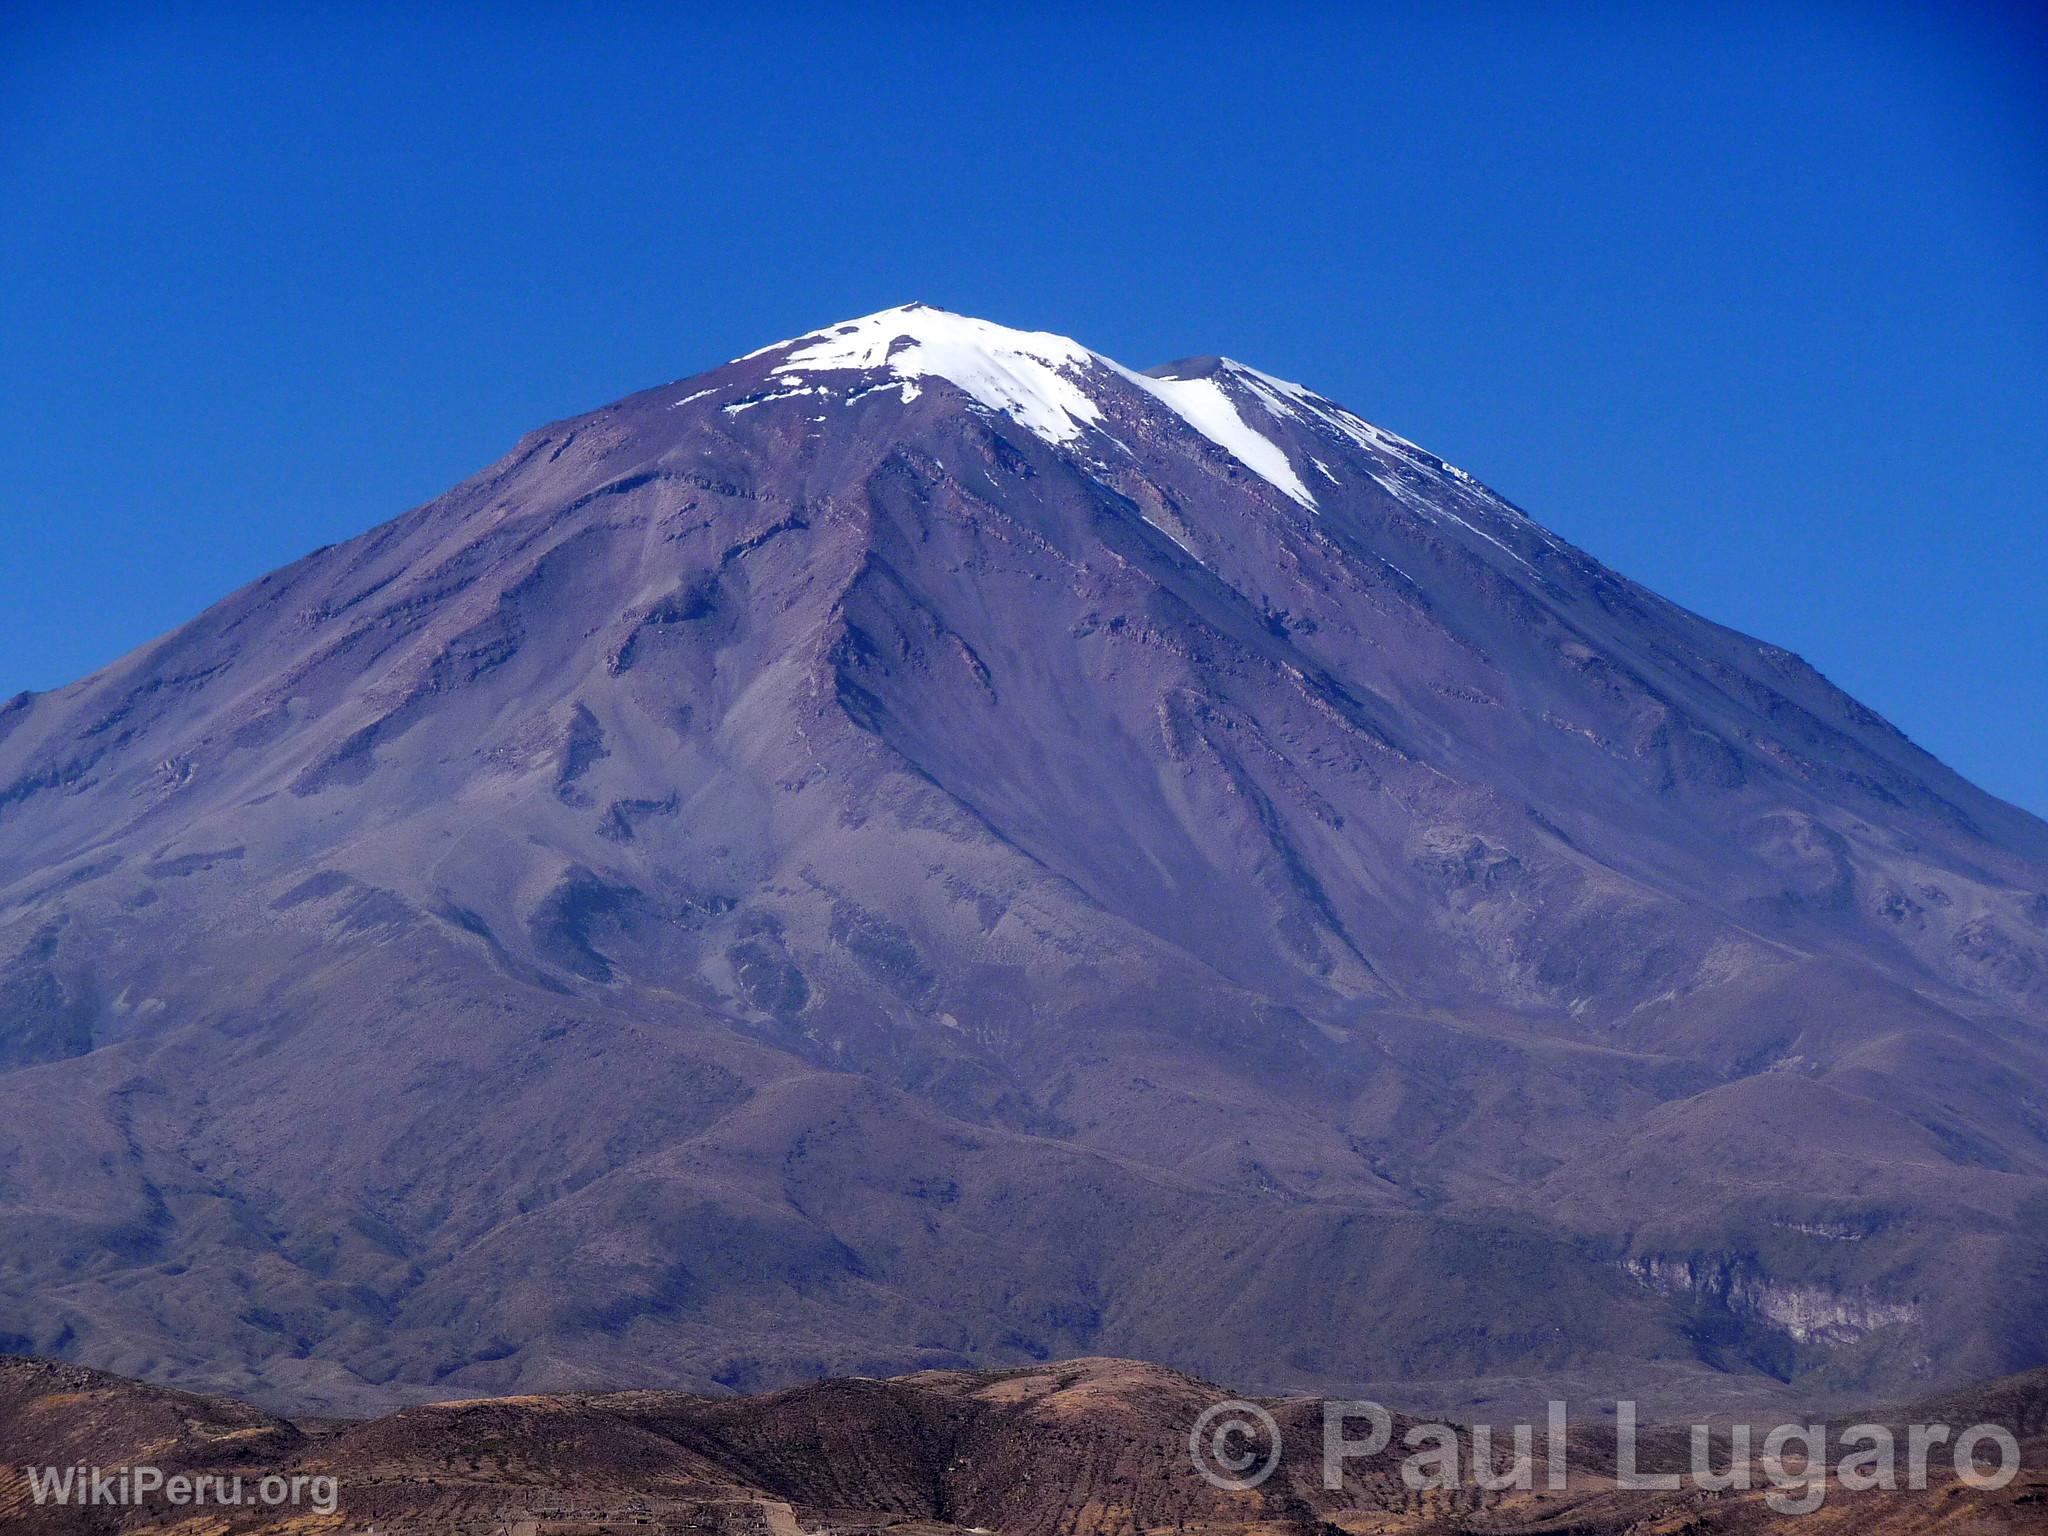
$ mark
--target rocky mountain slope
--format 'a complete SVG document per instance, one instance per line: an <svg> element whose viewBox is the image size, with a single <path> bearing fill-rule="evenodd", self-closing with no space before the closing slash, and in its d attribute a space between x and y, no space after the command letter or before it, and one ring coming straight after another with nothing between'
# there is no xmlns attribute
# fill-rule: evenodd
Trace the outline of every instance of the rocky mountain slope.
<svg viewBox="0 0 2048 1536"><path fill-rule="evenodd" d="M2034 1372L1936 1402L1857 1416L1893 1428L1902 1447L1907 1425L1996 1423L2016 1437L2022 1470L1998 1489L1966 1487L1937 1449L1924 1489L1852 1490L1830 1484L1816 1510L1788 1519L1768 1507L1769 1468L1753 1465L1747 1491L1619 1488L1611 1427L1573 1427L1563 1444L1564 1487L1550 1487L1550 1446L1539 1422L1531 1436L1532 1488L1476 1486L1473 1430L1455 1426L1461 1487L1413 1489L1401 1466L1418 1423L1392 1417L1387 1450L1344 1457L1341 1487L1324 1484L1321 1401L1269 1400L1282 1448L1273 1472L1249 1492L1220 1489L1197 1473L1188 1432L1225 1389L1139 1362L1088 1358L1015 1370L827 1381L756 1397L710 1398L651 1392L486 1398L423 1406L370 1422L290 1422L227 1400L171 1391L52 1362L0 1358L0 1523L24 1536L94 1536L192 1528L196 1510L155 1497L128 1508L39 1505L24 1468L153 1466L169 1477L240 1479L241 1503L207 1510L208 1529L228 1535L371 1529L413 1536L794 1536L893 1532L897 1536L1117 1536L1140 1530L1226 1536L1383 1536L1533 1533L1611 1536L1655 1530L1714 1536L1798 1527L1825 1536L1902 1536L1909 1532L2016 1532L2048 1528L2048 1373ZM1645 1429L1636 1443L1645 1470L1687 1466L1688 1430ZM1496 1475L1511 1463L1515 1431L1500 1420L1485 1433ZM299 1504L261 1505L265 1478L306 1490ZM1713 1469L1728 1467L1726 1429L1714 1440ZM1830 1447L1844 1447L1847 1421L1828 1426ZM1763 1446L1770 1424L1751 1426L1751 1446Z"/></svg>
<svg viewBox="0 0 2048 1536"><path fill-rule="evenodd" d="M1794 656L1686 612L1607 570L1453 467L1302 388L1218 358L1137 374L1065 340L911 306L832 328L542 430L446 497L267 577L100 674L0 706L0 1342L160 1380L340 1412L474 1393L634 1385L749 1390L819 1376L1133 1354L1268 1390L1398 1389L1418 1404L1598 1382L1661 1401L1921 1390L2048 1361L2048 826L1970 786Z"/></svg>

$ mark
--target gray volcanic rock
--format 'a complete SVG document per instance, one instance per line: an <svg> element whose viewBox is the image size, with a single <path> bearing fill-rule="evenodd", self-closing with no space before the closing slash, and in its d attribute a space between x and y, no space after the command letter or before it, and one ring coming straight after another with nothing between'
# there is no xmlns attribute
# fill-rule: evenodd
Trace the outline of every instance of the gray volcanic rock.
<svg viewBox="0 0 2048 1536"><path fill-rule="evenodd" d="M1687 1381L1683 1367L1812 1392L1903 1393L2048 1361L2048 826L1970 786L1793 656L1692 615L1615 575L1443 461L1299 387L1217 358L1136 374L1067 341L911 306L833 328L543 430L439 501L277 572L90 679L0 709L0 1346L299 1407L365 1409L456 1394L632 1384L751 1390L814 1375L1130 1354L1266 1389L1490 1377Z"/></svg>

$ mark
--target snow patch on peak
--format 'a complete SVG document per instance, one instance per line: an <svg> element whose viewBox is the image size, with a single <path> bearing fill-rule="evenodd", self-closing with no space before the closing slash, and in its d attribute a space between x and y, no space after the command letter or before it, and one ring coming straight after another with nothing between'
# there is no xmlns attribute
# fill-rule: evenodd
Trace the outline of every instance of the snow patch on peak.
<svg viewBox="0 0 2048 1536"><path fill-rule="evenodd" d="M1156 378L1117 368L1133 384L1159 399L1202 435L1223 448L1246 467L1304 507L1315 510L1316 502L1282 448L1247 423L1235 404L1213 375L1188 379Z"/></svg>
<svg viewBox="0 0 2048 1536"><path fill-rule="evenodd" d="M1416 444L1363 420L1352 412L1300 384L1273 376L1250 366L1226 359L1225 367L1273 416L1322 423L1360 446L1382 453L1393 453L1404 457L1423 454Z"/></svg>
<svg viewBox="0 0 2048 1536"><path fill-rule="evenodd" d="M1281 446L1249 423L1222 381L1226 376L1247 387L1275 415L1302 415L1287 403L1297 398L1335 409L1303 389L1226 360L1217 372L1182 379L1156 378L1134 372L1062 335L1024 331L916 303L876 312L748 355L784 354L769 372L795 394L808 375L843 370L884 373L903 382L905 403L916 396L915 380L929 376L947 379L987 409L1005 414L1053 445L1071 445L1091 429L1102 429L1106 412L1088 388L1088 380L1111 373L1170 409L1186 424L1302 506L1314 510L1318 504Z"/></svg>
<svg viewBox="0 0 2048 1536"><path fill-rule="evenodd" d="M1095 354L1070 339L1050 333L1020 331L917 303L871 314L784 345L793 348L772 371L777 375L834 370L885 370L907 380L928 376L944 377L990 409L1003 412L1052 443L1069 443L1102 420L1103 412L1075 378L1097 360Z"/></svg>
<svg viewBox="0 0 2048 1536"><path fill-rule="evenodd" d="M1366 421L1346 409L1302 386L1225 358L1222 366L1259 400L1271 415L1325 425L1359 446L1381 455L1390 455L1438 471L1484 497L1491 504L1499 501L1466 471L1427 452L1409 440ZM1383 480L1403 500L1414 500L1412 493ZM1318 459L1310 462L1334 480Z"/></svg>

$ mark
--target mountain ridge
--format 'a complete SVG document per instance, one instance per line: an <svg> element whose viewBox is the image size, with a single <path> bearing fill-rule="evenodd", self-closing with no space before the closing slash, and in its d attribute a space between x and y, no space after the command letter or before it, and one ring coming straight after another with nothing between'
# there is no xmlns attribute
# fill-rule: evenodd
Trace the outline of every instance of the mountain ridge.
<svg viewBox="0 0 2048 1536"><path fill-rule="evenodd" d="M290 1422L227 1399L191 1397L54 1362L0 1358L0 1515L14 1529L51 1535L175 1528L189 1513L159 1498L136 1510L37 1508L22 1468L81 1463L111 1468L142 1460L178 1475L321 1478L340 1519L425 1533L532 1526L559 1536L629 1524L664 1532L706 1528L788 1536L820 1530L1083 1532L1172 1527L1200 1531L1576 1531L1619 1534L1671 1519L1700 1534L1775 1529L1767 1467L1753 1465L1745 1493L1616 1489L1614 1427L1601 1412L1576 1403L1562 1450L1567 1487L1548 1487L1549 1429L1532 1426L1532 1489L1482 1495L1472 1484L1474 1431L1452 1426L1465 1476L1456 1497L1408 1490L1398 1469L1423 1421L1391 1414L1387 1450L1346 1462L1341 1487L1326 1487L1320 1452L1323 1404L1310 1399L1267 1400L1284 1451L1272 1477L1245 1494L1203 1482L1189 1458L1189 1432L1227 1389L1142 1362L1090 1357L1009 1370L830 1380L751 1397L693 1397L649 1391L450 1400L366 1422ZM1938 1452L1924 1491L1830 1491L1820 1509L1802 1518L1818 1531L1919 1532L1944 1519L1984 1531L2037 1529L2048 1378L2039 1370L1908 1407L1859 1410L1856 1420L1886 1424L1904 1445L1907 1425L1997 1423L2015 1436L2023 1470L1998 1490L1964 1488ZM1645 1469L1688 1465L1685 1428L1645 1427L1639 1444ZM221 1511L224 1529L242 1532L298 1528L300 1509ZM1496 1414L1487 1443L1502 1461L1511 1430ZM1827 1443L1840 1447L1849 1420L1836 1418Z"/></svg>

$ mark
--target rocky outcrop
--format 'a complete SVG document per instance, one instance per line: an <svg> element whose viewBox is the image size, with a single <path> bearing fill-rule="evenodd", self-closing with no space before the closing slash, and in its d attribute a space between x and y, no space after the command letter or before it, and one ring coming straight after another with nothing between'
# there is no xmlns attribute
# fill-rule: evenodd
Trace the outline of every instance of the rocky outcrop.
<svg viewBox="0 0 2048 1536"><path fill-rule="evenodd" d="M1633 1256L1623 1261L1623 1268L1650 1289L1666 1295L1684 1296L1769 1325L1801 1344L1839 1345L1856 1342L1875 1329L1914 1324L1922 1314L1917 1302L1878 1299L1863 1289L1843 1289L1823 1284L1791 1282L1771 1276L1752 1257L1715 1254Z"/></svg>

